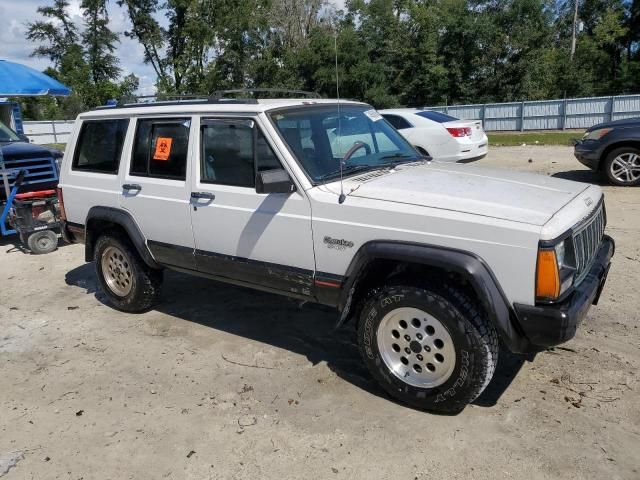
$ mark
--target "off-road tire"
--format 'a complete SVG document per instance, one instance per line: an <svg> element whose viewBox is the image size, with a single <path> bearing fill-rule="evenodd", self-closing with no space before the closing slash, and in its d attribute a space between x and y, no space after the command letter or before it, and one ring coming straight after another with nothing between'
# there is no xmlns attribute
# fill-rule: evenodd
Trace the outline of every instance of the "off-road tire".
<svg viewBox="0 0 640 480"><path fill-rule="evenodd" d="M618 156L626 154L634 154L640 156L640 149L631 147L621 147L611 151L605 158L601 168L604 175L611 184L619 186L633 186L640 185L640 178L630 181L622 181L615 177L612 171L612 165L614 161Z"/></svg>
<svg viewBox="0 0 640 480"><path fill-rule="evenodd" d="M358 323L358 342L364 362L375 379L392 397L415 408L433 411L456 413L478 397L490 382L497 364L499 347L498 335L482 310L468 297L454 287L446 284L439 286L420 287L409 285L390 285L375 293L365 302ZM379 350L377 337L379 324L388 313L402 307L419 308L438 320L450 335L456 354L455 365L448 379L438 386L431 388L422 388L411 385L398 378L386 365Z"/></svg>
<svg viewBox="0 0 640 480"><path fill-rule="evenodd" d="M56 250L58 246L58 235L52 230L42 230L30 234L27 239L27 245L32 254L45 254L50 253Z"/></svg>
<svg viewBox="0 0 640 480"><path fill-rule="evenodd" d="M161 291L163 276L162 270L154 269L145 264L127 237L116 232L111 232L102 235L96 240L94 251L94 263L97 277L110 305L119 310L132 313L145 312L158 302ZM116 294L109 286L103 273L102 260L103 254L110 247L114 247L121 251L131 269L132 286L129 292L123 296Z"/></svg>

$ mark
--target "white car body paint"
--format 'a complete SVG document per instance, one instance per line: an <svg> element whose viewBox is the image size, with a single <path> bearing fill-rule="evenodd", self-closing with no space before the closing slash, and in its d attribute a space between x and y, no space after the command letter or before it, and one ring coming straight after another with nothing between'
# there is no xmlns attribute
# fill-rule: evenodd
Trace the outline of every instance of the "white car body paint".
<svg viewBox="0 0 640 480"><path fill-rule="evenodd" d="M384 109L380 112L413 145L426 152L435 160L445 162L451 162L466 161L483 157L488 153L488 139L483 129L481 121L473 120L454 120L442 123L431 120L417 114L424 111L413 108ZM458 128L471 128L471 136L454 137L447 131L447 127ZM399 117L405 121L404 128L397 128L393 117Z"/></svg>
<svg viewBox="0 0 640 480"><path fill-rule="evenodd" d="M494 274L510 303L534 304L536 259L539 240L557 238L595 209L602 196L600 188L560 179L468 165L421 162L344 178L343 186L347 200L339 204L340 183L336 181L314 186L265 113L272 109L336 101L278 100L247 104L160 105L116 110L97 110L79 116L65 154L60 181L68 221L84 225L91 206L125 207L133 215L145 238L214 252L343 276L359 247L370 241L392 240L442 246L470 252L484 260ZM141 178L129 175L135 121L130 122L117 174L111 175L76 171L71 166L81 123L88 119L162 117L192 118L186 181ZM240 117L254 119L298 189L291 194L260 195L251 189L200 183L200 118L218 116ZM214 203L194 209L189 195L194 191L210 191L216 195ZM140 183L145 196L124 198L123 183ZM354 244L347 246L325 241L325 237Z"/></svg>

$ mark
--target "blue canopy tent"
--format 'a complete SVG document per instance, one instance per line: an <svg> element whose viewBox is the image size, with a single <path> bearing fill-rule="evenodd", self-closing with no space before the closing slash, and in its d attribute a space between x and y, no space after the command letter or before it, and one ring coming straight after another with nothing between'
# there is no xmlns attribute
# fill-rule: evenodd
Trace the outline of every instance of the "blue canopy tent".
<svg viewBox="0 0 640 480"><path fill-rule="evenodd" d="M56 96L66 96L70 94L71 90L63 84L41 72L23 65L4 60L0 60L0 96L6 97L51 95Z"/></svg>
<svg viewBox="0 0 640 480"><path fill-rule="evenodd" d="M45 74L24 65L0 59L0 97L17 97L50 95L57 96L68 96L72 91L61 83ZM0 101L0 121L4 121L9 125L13 125L18 133L23 133L19 104L12 102L4 102ZM0 147L0 174L7 200L9 199L10 193L9 176L14 177L17 173L16 167L10 171L7 167ZM5 232L5 222L7 211L6 207L2 212L2 217L0 221L3 235ZM58 181L56 168L51 168L51 179ZM44 160L53 162L53 158ZM35 171L36 167L30 168ZM7 204L12 203L8 200Z"/></svg>
<svg viewBox="0 0 640 480"><path fill-rule="evenodd" d="M43 73L24 65L0 59L0 97L17 97L50 95L55 96L66 96L70 94L71 90L63 84ZM22 125L21 113L18 103L14 102L8 102L0 100L0 121L11 127L20 134L24 133Z"/></svg>

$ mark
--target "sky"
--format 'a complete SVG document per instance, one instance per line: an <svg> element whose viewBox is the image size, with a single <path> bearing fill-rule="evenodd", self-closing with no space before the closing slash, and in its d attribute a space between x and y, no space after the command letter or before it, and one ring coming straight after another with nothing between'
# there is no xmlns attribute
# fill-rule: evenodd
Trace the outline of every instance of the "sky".
<svg viewBox="0 0 640 480"><path fill-rule="evenodd" d="M43 70L51 65L47 58L30 57L35 45L25 40L26 24L43 18L36 12L39 6L52 4L52 0L0 0L0 17L3 21L3 26L0 30L0 58L29 66L38 70ZM110 28L120 36L120 42L117 46L116 56L119 58L123 76L133 72L140 80L139 95L154 94L156 76L152 68L143 62L143 48L137 41L127 38L122 34L129 29L130 24L124 11L113 2L109 2ZM69 12L76 23L80 26L82 22L80 0L70 0Z"/></svg>

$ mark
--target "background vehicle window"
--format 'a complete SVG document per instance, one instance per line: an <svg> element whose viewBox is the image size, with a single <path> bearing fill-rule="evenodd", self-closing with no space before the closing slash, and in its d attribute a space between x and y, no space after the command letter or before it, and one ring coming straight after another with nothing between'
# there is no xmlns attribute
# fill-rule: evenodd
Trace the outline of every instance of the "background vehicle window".
<svg viewBox="0 0 640 480"><path fill-rule="evenodd" d="M395 115L383 114L383 116L392 126L398 130L409 128L412 128L412 126L407 120L402 117Z"/></svg>
<svg viewBox="0 0 640 480"><path fill-rule="evenodd" d="M20 137L10 128L0 121L0 142L10 142L21 141Z"/></svg>
<svg viewBox="0 0 640 480"><path fill-rule="evenodd" d="M190 123L190 119L155 119L153 120L138 120L130 173L134 175L185 180Z"/></svg>
<svg viewBox="0 0 640 480"><path fill-rule="evenodd" d="M85 121L82 125L72 164L72 169L92 172L117 174L124 141L129 123L129 119L111 119L96 121Z"/></svg>
<svg viewBox="0 0 640 480"><path fill-rule="evenodd" d="M432 111L422 111L415 114L438 123L443 123L458 120L458 118L439 112Z"/></svg>

